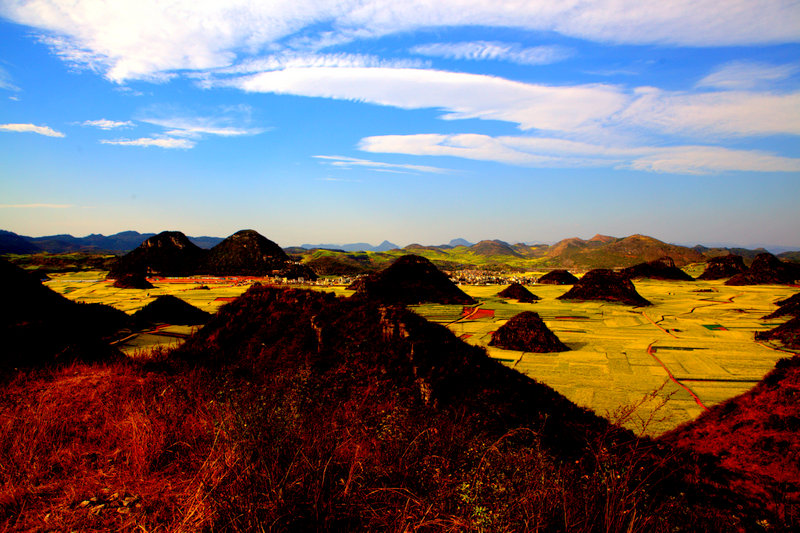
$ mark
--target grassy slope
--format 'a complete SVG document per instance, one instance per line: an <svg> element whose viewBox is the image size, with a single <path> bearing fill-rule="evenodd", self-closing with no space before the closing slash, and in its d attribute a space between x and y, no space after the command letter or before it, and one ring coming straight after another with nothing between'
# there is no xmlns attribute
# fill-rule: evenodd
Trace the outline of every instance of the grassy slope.
<svg viewBox="0 0 800 533"><path fill-rule="evenodd" d="M130 363L81 365L17 375L0 393L0 525L17 530L257 530L441 530L656 531L755 528L758 519L782 526L766 494L741 497L712 482L723 474L712 464L698 464L583 413L557 394L498 365L442 330L401 312L382 312L364 303L349 303L316 293L255 291L225 309L183 349L181 358L194 363L137 366Z"/></svg>

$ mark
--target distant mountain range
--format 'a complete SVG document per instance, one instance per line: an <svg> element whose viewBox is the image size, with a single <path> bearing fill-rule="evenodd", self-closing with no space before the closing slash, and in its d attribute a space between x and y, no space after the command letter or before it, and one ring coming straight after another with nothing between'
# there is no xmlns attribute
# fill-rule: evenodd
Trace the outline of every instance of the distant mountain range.
<svg viewBox="0 0 800 533"><path fill-rule="evenodd" d="M484 240L474 244L462 238L454 239L447 244L432 246L412 244L402 248L392 242L384 241L376 247L367 243L335 244L305 244L283 250L308 262L323 259L328 267L337 262L354 263L348 267L378 267L385 261L409 253L425 256L440 266L450 268L462 267L509 266L522 267L534 264L545 267L586 268L624 267L669 256L680 266L727 254L741 255L748 264L757 254L767 251L762 248L756 249L696 246L690 247L666 243L654 238L638 234L622 238L598 234L587 240L575 237L562 240L554 244L512 244L499 240ZM84 237L74 237L70 235L56 235L41 237L27 237L0 229L0 254L64 253L73 252L106 252L118 254L129 252L154 235L128 231L106 236L95 234ZM187 237L194 245L208 250L223 241L221 237ZM785 251L777 256L783 260L800 261L800 252ZM357 252L369 252L381 255L356 257Z"/></svg>
<svg viewBox="0 0 800 533"><path fill-rule="evenodd" d="M76 237L67 234L63 234L39 237L30 237L18 235L12 232L0 230L0 253L8 253L25 254L45 252L50 253L96 252L124 253L135 249L147 239L156 235L155 233L142 234L135 231L126 231L107 236L99 234L92 234L85 237ZM201 248L208 249L223 241L223 238L202 236L200 237L188 237L191 242Z"/></svg>
<svg viewBox="0 0 800 533"><path fill-rule="evenodd" d="M382 252L400 248L399 246L386 240L384 240L380 245L374 246L367 243L337 244L303 244L299 247L307 250L318 249L334 250L348 252L365 251Z"/></svg>

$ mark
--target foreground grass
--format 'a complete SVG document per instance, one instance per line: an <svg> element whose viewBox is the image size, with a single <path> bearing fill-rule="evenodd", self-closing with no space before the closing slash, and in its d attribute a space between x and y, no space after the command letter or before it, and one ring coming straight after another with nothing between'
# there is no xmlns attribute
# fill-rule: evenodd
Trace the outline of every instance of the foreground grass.
<svg viewBox="0 0 800 533"><path fill-rule="evenodd" d="M770 487L752 495L731 493L726 486L725 472L712 460L696 461L581 410L548 388L521 377L448 333L406 312L381 310L366 303L342 301L315 292L254 290L227 308L177 352L160 354L161 361L79 364L15 374L6 382L0 399L0 530L109 531L346 531L734 531L784 527L781 518Z"/></svg>

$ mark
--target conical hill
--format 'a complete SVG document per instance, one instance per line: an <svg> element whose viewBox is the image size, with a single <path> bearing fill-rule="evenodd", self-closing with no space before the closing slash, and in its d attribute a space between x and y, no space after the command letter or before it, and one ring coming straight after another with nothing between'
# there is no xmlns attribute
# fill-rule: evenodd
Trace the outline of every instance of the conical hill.
<svg viewBox="0 0 800 533"><path fill-rule="evenodd" d="M474 304L475 300L461 290L442 272L426 258L416 255L406 255L399 258L387 268L360 279L354 285L356 292L353 297L364 298L385 304L416 304L426 302L449 304Z"/></svg>
<svg viewBox="0 0 800 533"><path fill-rule="evenodd" d="M545 274L538 279L536 283L543 284L570 285L575 284L578 280L578 278L566 270L562 269L555 269Z"/></svg>
<svg viewBox="0 0 800 533"><path fill-rule="evenodd" d="M493 335L489 345L511 350L542 353L561 352L569 350L547 326L537 313L530 311L525 311L514 316L498 329Z"/></svg>
<svg viewBox="0 0 800 533"><path fill-rule="evenodd" d="M762 253L757 255L750 267L747 271L735 275L725 282L726 285L780 284L785 284L792 283L800 278L800 265L793 263L784 262L773 255L769 253Z"/></svg>
<svg viewBox="0 0 800 533"><path fill-rule="evenodd" d="M624 268L621 272L622 275L630 279L637 279L644 278L660 280L694 281L694 278L676 266L672 258L665 256L664 257L651 261L638 264L630 267Z"/></svg>
<svg viewBox="0 0 800 533"><path fill-rule="evenodd" d="M588 272L566 293L558 298L564 300L599 300L635 306L645 306L652 304L639 294L630 280L621 274L605 269L596 269Z"/></svg>
<svg viewBox="0 0 800 533"><path fill-rule="evenodd" d="M241 230L230 236L212 248L209 252L201 269L205 273L215 275L242 275L265 276L284 269L289 259L285 252L275 243L253 230Z"/></svg>
<svg viewBox="0 0 800 533"><path fill-rule="evenodd" d="M496 295L500 297L510 299L515 299L523 303L531 303L540 299L539 297L532 293L525 287L519 283L514 282Z"/></svg>
<svg viewBox="0 0 800 533"><path fill-rule="evenodd" d="M733 254L715 257L708 260L704 272L696 279L703 280L714 280L728 278L747 270L743 260L742 256Z"/></svg>
<svg viewBox="0 0 800 533"><path fill-rule="evenodd" d="M206 252L194 244L182 233L177 231L166 231L147 239L138 247L120 258L109 274L109 278L118 278L125 274L151 274L169 276L177 276L190 275L195 274Z"/></svg>

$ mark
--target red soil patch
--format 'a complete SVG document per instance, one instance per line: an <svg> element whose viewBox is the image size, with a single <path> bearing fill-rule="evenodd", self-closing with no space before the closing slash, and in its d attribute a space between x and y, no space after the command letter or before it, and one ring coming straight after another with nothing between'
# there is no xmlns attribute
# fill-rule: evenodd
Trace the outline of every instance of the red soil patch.
<svg viewBox="0 0 800 533"><path fill-rule="evenodd" d="M495 314L495 311L491 309L476 309L468 307L464 307L462 311L462 317L466 319L472 320L476 320L484 318L494 318Z"/></svg>

